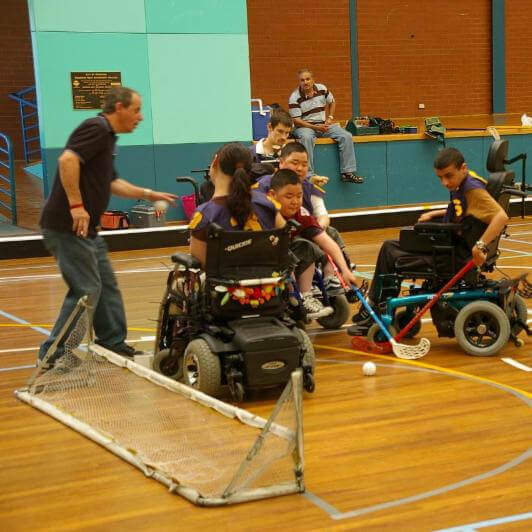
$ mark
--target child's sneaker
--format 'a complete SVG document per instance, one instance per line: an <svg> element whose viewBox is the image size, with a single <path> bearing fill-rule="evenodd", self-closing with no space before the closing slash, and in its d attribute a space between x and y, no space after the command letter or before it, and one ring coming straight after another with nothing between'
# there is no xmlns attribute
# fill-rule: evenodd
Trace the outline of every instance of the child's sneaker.
<svg viewBox="0 0 532 532"><path fill-rule="evenodd" d="M324 279L324 284L326 292L343 289L342 288L342 286L340 282L336 276L329 276Z"/></svg>
<svg viewBox="0 0 532 532"><path fill-rule="evenodd" d="M324 307L321 301L313 296L312 291L302 294L302 299L303 307L307 314L307 318L315 319L331 314L333 310L332 307Z"/></svg>

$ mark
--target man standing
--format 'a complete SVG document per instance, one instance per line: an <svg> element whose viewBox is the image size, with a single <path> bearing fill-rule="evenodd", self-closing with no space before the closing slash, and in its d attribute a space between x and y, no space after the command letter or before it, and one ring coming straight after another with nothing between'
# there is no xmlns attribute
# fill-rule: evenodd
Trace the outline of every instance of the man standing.
<svg viewBox="0 0 532 532"><path fill-rule="evenodd" d="M313 150L316 137L333 138L338 144L339 149L341 178L343 182L358 183L364 183L364 178L356 174L356 162L352 135L338 125L333 123L336 103L332 94L325 85L314 82L313 75L309 69L302 69L298 72L299 86L291 95L289 99L289 111L296 127L294 134L306 148L309 158L309 169L314 175Z"/></svg>
<svg viewBox="0 0 532 532"><path fill-rule="evenodd" d="M59 159L52 191L43 209L40 220L45 246L56 259L62 275L69 289L56 322L48 339L41 345L38 357L42 360L64 325L80 297L89 295L89 303L94 309L93 323L98 343L121 355L130 357L139 352L125 343L127 329L125 312L121 294L107 255L107 247L103 239L97 233L101 215L107 207L111 193L124 197L151 200L163 200L173 203L177 196L136 186L118 177L114 165L114 156L117 133L131 133L142 119L140 94L126 87L117 87L110 90L105 98L102 113L81 123L71 134ZM60 344L56 353L48 360L52 364L63 354Z"/></svg>

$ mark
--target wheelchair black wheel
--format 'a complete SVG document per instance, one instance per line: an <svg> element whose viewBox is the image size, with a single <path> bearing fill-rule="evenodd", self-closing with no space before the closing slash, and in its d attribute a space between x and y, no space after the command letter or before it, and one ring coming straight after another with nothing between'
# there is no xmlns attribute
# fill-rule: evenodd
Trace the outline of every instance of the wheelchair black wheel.
<svg viewBox="0 0 532 532"><path fill-rule="evenodd" d="M237 402L241 402L244 400L245 394L244 388L242 384L240 382L236 382L234 386L234 390L232 390L232 394L235 401Z"/></svg>
<svg viewBox="0 0 532 532"><path fill-rule="evenodd" d="M523 326L519 322L526 324L528 317L528 311L527 306L523 298L519 295L515 294L514 298L509 304L506 310L507 315L510 321L511 332L515 337L523 330Z"/></svg>
<svg viewBox="0 0 532 532"><path fill-rule="evenodd" d="M507 343L510 335L510 323L506 314L500 307L490 301L473 301L461 309L456 318L454 326L455 335L460 346L466 353L475 356L492 356L497 354Z"/></svg>
<svg viewBox="0 0 532 532"><path fill-rule="evenodd" d="M311 373L306 372L308 373L304 373L303 378L303 386L305 390L306 391L310 393L314 392L315 390L315 382L314 375Z"/></svg>
<svg viewBox="0 0 532 532"><path fill-rule="evenodd" d="M367 333L367 338L370 343L374 344L387 341L387 339L377 323L373 323L370 327ZM396 329L393 325L387 328L391 336L394 337L397 333Z"/></svg>
<svg viewBox="0 0 532 532"><path fill-rule="evenodd" d="M327 329L338 329L349 319L350 311L350 306L345 295L337 295L339 296L330 297L330 303L334 310L332 314L317 319L318 323L323 327Z"/></svg>
<svg viewBox="0 0 532 532"><path fill-rule="evenodd" d="M403 310L396 313L394 319L393 324L395 329L399 331L406 326L415 314L406 310ZM418 321L403 338L413 338L420 332L421 328L421 321Z"/></svg>
<svg viewBox="0 0 532 532"><path fill-rule="evenodd" d="M183 357L176 354L171 354L169 349L163 349L154 355L153 364L153 369L159 373L175 380L181 380L183 373Z"/></svg>
<svg viewBox="0 0 532 532"><path fill-rule="evenodd" d="M307 333L303 330L299 330L302 340L302 344L305 350L305 353L303 359L303 365L311 368L311 372L313 375L315 368L315 353L313 345Z"/></svg>
<svg viewBox="0 0 532 532"><path fill-rule="evenodd" d="M195 339L190 342L185 350L183 358L183 382L187 385L212 396L218 395L221 387L221 368L220 359L218 355L212 352L206 341L202 339Z"/></svg>

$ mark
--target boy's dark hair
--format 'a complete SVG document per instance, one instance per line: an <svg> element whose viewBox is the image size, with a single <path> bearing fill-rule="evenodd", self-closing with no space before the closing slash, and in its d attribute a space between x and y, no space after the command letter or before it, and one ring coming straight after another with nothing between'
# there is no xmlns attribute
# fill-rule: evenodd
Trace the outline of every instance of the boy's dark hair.
<svg viewBox="0 0 532 532"><path fill-rule="evenodd" d="M301 184L297 174L293 170L287 169L283 169L276 172L273 176L271 180L270 189L277 191L281 189L287 185L296 185Z"/></svg>
<svg viewBox="0 0 532 532"><path fill-rule="evenodd" d="M295 152L298 153L307 153L307 151L304 146L300 143L296 141L297 142L290 142L286 144L285 145L281 150L280 154L280 158L283 159L287 158L290 154Z"/></svg>
<svg viewBox="0 0 532 532"><path fill-rule="evenodd" d="M119 86L121 87L114 87L109 90L104 97L103 101L102 110L103 113L111 114L115 112L116 108L116 103L120 102L126 109L130 105L132 98L132 94L139 94L131 88L125 87Z"/></svg>
<svg viewBox="0 0 532 532"><path fill-rule="evenodd" d="M446 148L440 151L436 157L434 161L434 169L441 170L453 164L457 170L461 168L465 161L463 154L457 149L452 147L450 148Z"/></svg>
<svg viewBox="0 0 532 532"><path fill-rule="evenodd" d="M291 128L293 125L293 121L288 112L280 107L272 110L270 119L270 123L273 130L278 124Z"/></svg>

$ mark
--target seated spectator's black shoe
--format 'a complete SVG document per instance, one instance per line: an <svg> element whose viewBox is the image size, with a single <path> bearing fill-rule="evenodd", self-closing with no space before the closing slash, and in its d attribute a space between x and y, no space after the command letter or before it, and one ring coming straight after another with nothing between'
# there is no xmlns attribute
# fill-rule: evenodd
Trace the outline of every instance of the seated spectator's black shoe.
<svg viewBox="0 0 532 532"><path fill-rule="evenodd" d="M119 355L129 358L133 359L135 355L141 355L146 354L142 351L136 350L135 348L125 343L120 344L113 346L109 346L96 342L101 346Z"/></svg>
<svg viewBox="0 0 532 532"><path fill-rule="evenodd" d="M364 178L351 172L346 172L348 173L342 173L341 177L341 181L345 183L353 183L360 184L364 183Z"/></svg>

